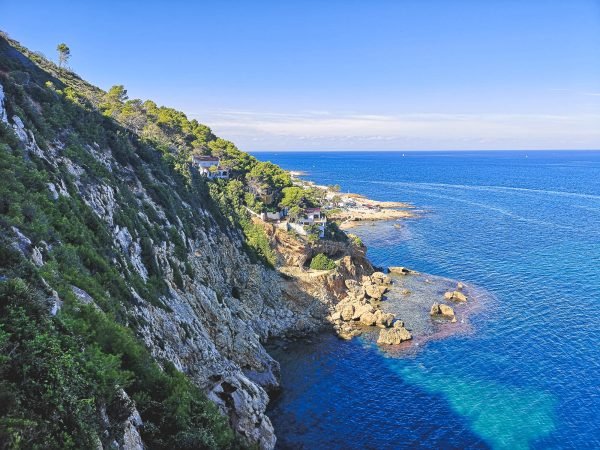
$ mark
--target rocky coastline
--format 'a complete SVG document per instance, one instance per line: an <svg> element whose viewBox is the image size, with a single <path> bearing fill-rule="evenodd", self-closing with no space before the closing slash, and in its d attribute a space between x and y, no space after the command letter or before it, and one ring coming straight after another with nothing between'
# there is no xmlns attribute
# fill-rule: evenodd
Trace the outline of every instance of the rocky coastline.
<svg viewBox="0 0 600 450"><path fill-rule="evenodd" d="M249 257L242 232L223 219L210 201L191 197L173 170L143 159L131 149L125 156L111 148L110 141L82 137L76 151L69 148L69 130L55 134L52 139L42 140L36 132L36 107L20 108L5 76L0 87L0 121L24 160L35 161L37 170L46 174L47 183L35 185L49 205L67 206L76 201L106 245L117 279L129 295L126 302L114 299L121 320L161 367L172 366L206 394L229 420L230 427L247 443L265 449L275 448L276 436L266 410L270 394L280 388L279 365L263 346L271 339L305 339L319 331L332 330L344 339L375 331L382 347L395 347L417 337L410 322L400 314L387 310L387 297L405 289L394 277L412 275L386 274L375 269L366 256L366 247L354 239L309 242L266 222L261 223L278 260L273 268ZM116 419L103 413L98 448L143 449L144 411L139 410L124 388L118 402L131 408L131 415L115 428ZM40 240L20 222L2 231L2 238L35 268L52 275L50 264L64 242ZM104 315L99 292L76 279L69 283L68 292L47 275L39 280L47 292L48 314L60 318L68 305L88 304ZM5 42L4 54L44 81L49 76ZM336 262L332 270L309 270L309 260L321 253ZM164 285L155 299L144 292L152 270ZM75 80L100 99L103 92L79 79ZM25 94L21 100L29 105L37 105ZM404 217L409 213L386 206ZM132 148L138 142L133 139L127 143Z"/></svg>
<svg viewBox="0 0 600 450"><path fill-rule="evenodd" d="M346 242L322 240L311 242L282 230L275 224L255 219L255 223L264 227L277 257L276 269L282 276L280 284L283 293L288 300L310 306L316 314L314 325L301 331L296 328L292 334L286 332L278 336L271 336L269 340L272 345L284 345L287 340L303 340L308 346L316 333L333 332L342 340L349 340L362 335L376 343L382 350L392 353L411 345L412 341L421 342L440 335L448 336L464 328L467 306L470 302L469 288L465 284L426 275L405 267L395 266L380 270L374 267L366 255L367 249L361 242L350 239ZM321 252L336 261L336 268L329 270L313 270L307 267L310 259ZM406 314L391 311L391 305L406 304L417 302L419 307ZM414 286L435 287L435 291L421 295ZM276 395L282 387L277 381L269 391L269 395ZM370 220L388 223L388 218ZM420 323L429 323L431 328L423 327Z"/></svg>

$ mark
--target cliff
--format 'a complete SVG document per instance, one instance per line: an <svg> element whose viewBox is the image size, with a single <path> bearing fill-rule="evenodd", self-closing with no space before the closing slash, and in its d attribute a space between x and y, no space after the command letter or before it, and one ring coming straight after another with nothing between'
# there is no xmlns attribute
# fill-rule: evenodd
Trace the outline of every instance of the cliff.
<svg viewBox="0 0 600 450"><path fill-rule="evenodd" d="M2 305L8 316L20 308L18 298L27 297L26 317L37 330L46 330L58 343L58 351L72 355L74 370L57 376L68 384L72 377L87 377L79 394L72 388L73 404L88 403L88 415L63 408L64 396L57 395L55 409L36 400L46 392L55 396L53 380L40 392L18 383L11 385L10 394L21 400L1 411L0 440L9 444L25 439L45 439L46 447L79 448L89 445L106 448L219 448L253 444L272 449L276 440L271 423L265 412L269 390L279 387L279 367L262 346L268 338L307 334L327 325L326 318L347 294L345 279L358 280L374 272L361 247L345 242L325 241L309 244L266 224L264 230L278 258L274 269L250 251L243 232L214 201L206 181L189 169L190 149L198 145L226 151L246 162L253 160L216 136L206 127L173 110L157 107L152 102L126 101L120 89L106 93L13 42L0 37L0 155L2 159L0 241L1 245L0 284L8 300ZM1 322L0 348L13 349L0 375L7 379L25 372L18 323ZM338 260L338 269L319 273L304 270L305 263L320 252ZM231 437L195 389L216 405L239 438ZM108 385L93 398L85 400L85 391L94 390L102 382ZM66 424L48 421L59 409ZM40 361L52 365L43 357L46 343L39 343ZM21 404L30 401L29 422ZM155 364L159 372L146 373ZM110 384L103 378L111 372Z"/></svg>

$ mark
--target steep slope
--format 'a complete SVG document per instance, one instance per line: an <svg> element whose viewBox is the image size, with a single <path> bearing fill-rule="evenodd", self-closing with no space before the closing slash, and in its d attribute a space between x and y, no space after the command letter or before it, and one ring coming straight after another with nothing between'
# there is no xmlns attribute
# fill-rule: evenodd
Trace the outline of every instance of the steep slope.
<svg viewBox="0 0 600 450"><path fill-rule="evenodd" d="M80 412L65 413L65 425L41 426L53 418L52 411L34 411L30 424L19 405L37 395L16 384L2 390L20 399L2 411L0 438L18 448L28 438L32 447L44 447L31 433L36 431L49 447L69 436L70 447L80 448L95 436L104 447L139 448L142 440L152 448L185 448L237 446L227 433L193 390L197 387L228 416L231 427L247 442L272 449L276 439L266 413L267 390L278 385L278 365L261 346L268 337L307 332L320 327L328 309L309 295L290 296L282 291L281 275L249 252L242 233L213 202L205 182L187 168L190 151L195 145L221 145L207 128L150 104L130 104L136 114L111 113L110 96L13 42L0 37L0 151L1 163L0 198L2 257L0 263L4 311L12 313L26 303L22 312L36 327L73 340L84 356L74 351L76 376L99 377L110 361L115 374L105 389L87 397L85 386L74 398L74 405L87 400L90 417L85 426L66 423ZM19 347L18 326L4 321L0 341L7 353ZM147 375L145 367L152 365L130 335L142 342L165 375ZM8 380L22 369L21 361L11 359L12 369L1 374ZM98 350L99 362L85 356L92 349ZM163 423L168 415L186 420ZM48 311L52 316L40 317L39 310ZM193 384L181 381L179 371ZM88 373L79 367L97 367ZM137 406L126 399L128 391ZM126 412L110 413L120 406Z"/></svg>

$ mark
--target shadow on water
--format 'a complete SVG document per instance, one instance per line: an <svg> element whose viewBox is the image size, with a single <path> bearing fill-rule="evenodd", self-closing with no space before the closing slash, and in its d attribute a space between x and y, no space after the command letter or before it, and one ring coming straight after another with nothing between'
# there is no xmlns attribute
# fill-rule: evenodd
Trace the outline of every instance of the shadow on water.
<svg viewBox="0 0 600 450"><path fill-rule="evenodd" d="M345 342L330 334L323 334L314 343L309 345L299 342L269 348L272 355L282 363L282 393L272 401L268 411L279 439L277 449L348 449L352 448L389 449L423 446L436 447L443 441L445 448L489 448L484 440L471 432L468 422L458 415L443 401L442 396L422 389L416 384L404 381L402 372L394 370L383 355L369 345L357 340ZM438 401L431 402L431 396L440 396ZM412 399L409 404L406 400L407 396Z"/></svg>
<svg viewBox="0 0 600 450"><path fill-rule="evenodd" d="M554 429L552 413L554 406L553 398L546 393L475 377L466 373L460 375L444 373L442 367L422 359L419 353L408 352L402 357L394 357L380 350L370 340L362 339L346 342L330 334L322 334L312 345L301 342L272 344L269 348L271 354L282 363L282 392L272 400L268 412L279 439L277 449L337 449L360 448L386 449L407 448L484 448L513 449L528 448Z"/></svg>

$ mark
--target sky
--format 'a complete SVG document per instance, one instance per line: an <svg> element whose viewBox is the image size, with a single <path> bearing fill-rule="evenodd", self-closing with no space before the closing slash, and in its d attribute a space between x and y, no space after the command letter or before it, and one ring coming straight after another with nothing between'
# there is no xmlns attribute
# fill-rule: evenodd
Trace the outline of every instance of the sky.
<svg viewBox="0 0 600 450"><path fill-rule="evenodd" d="M0 28L29 48L56 60L56 44L66 42L71 49L70 67L81 76L104 89L116 84L124 84L131 98L151 99L160 104L176 108L211 127L215 133L236 143L242 150L373 150L600 149L600 0L409 0L181 1L127 0L77 1L0 0Z"/></svg>

